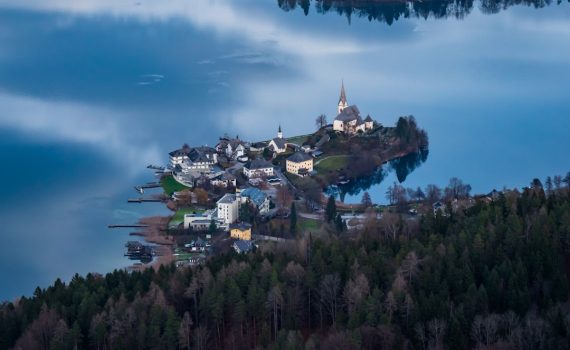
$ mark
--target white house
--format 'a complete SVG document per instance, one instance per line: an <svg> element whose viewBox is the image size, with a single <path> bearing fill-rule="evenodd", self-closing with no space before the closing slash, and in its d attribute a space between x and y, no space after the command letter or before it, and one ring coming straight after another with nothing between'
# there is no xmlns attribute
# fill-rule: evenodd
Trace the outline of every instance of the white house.
<svg viewBox="0 0 570 350"><path fill-rule="evenodd" d="M231 160L235 160L246 155L247 149L245 142L244 142L238 138L232 139L226 137L222 137L224 138L220 138L220 141L216 147L216 151L220 154L224 155Z"/></svg>
<svg viewBox="0 0 570 350"><path fill-rule="evenodd" d="M184 217L183 227L186 229L191 228L195 231L204 231L208 230L212 221L212 213L213 212L209 211L201 214L185 214Z"/></svg>
<svg viewBox="0 0 570 350"><path fill-rule="evenodd" d="M232 187L236 187L236 177L233 175L227 172L223 172L223 173L214 177L210 179L210 184L213 186L226 188L230 186Z"/></svg>
<svg viewBox="0 0 570 350"><path fill-rule="evenodd" d="M263 159L255 159L245 164L243 168L244 175L248 178L264 177L273 176L274 174L274 170L273 165L269 162Z"/></svg>
<svg viewBox="0 0 570 350"><path fill-rule="evenodd" d="M235 194L228 193L223 196L217 203L217 216L224 224L228 225L235 222L239 219L239 200Z"/></svg>
<svg viewBox="0 0 570 350"><path fill-rule="evenodd" d="M177 165L181 165L184 161L188 160L188 154L185 150L181 149L179 149L169 153L169 159L171 167L173 168Z"/></svg>
<svg viewBox="0 0 570 350"><path fill-rule="evenodd" d="M276 138L274 138L269 142L268 147L276 153L278 154L286 152L287 148L287 143L285 139L284 140L283 135L280 124L279 126L278 133Z"/></svg>

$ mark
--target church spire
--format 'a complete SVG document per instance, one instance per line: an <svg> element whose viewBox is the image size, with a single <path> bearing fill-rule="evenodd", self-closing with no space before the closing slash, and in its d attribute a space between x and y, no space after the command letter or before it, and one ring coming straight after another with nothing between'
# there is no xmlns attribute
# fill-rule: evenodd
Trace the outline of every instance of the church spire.
<svg viewBox="0 0 570 350"><path fill-rule="evenodd" d="M344 81L342 81L341 85L341 89L340 96L338 104L338 109L337 111L339 115L346 107L348 107L344 85Z"/></svg>
<svg viewBox="0 0 570 350"><path fill-rule="evenodd" d="M281 126L279 123L278 134L278 138L281 138L279 139L283 138L282 129L281 130Z"/></svg>
<svg viewBox="0 0 570 350"><path fill-rule="evenodd" d="M340 103L344 104L347 104L346 94L345 92L344 81L342 81L341 85L341 89L339 101L339 105Z"/></svg>

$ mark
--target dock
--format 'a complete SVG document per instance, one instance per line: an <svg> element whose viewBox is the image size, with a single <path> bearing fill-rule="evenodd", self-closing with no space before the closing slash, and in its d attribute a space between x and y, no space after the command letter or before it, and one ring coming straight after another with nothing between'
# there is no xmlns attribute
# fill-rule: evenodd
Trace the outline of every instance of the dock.
<svg viewBox="0 0 570 350"><path fill-rule="evenodd" d="M150 225L136 224L132 224L128 225L128 224L126 225L108 225L108 228L148 228L149 226Z"/></svg>
<svg viewBox="0 0 570 350"><path fill-rule="evenodd" d="M151 164L147 166L148 169L157 170L164 171L165 169L165 167L157 166Z"/></svg>
<svg viewBox="0 0 570 350"><path fill-rule="evenodd" d="M150 198L132 198L127 200L130 203L137 203L154 202L162 202L162 199Z"/></svg>

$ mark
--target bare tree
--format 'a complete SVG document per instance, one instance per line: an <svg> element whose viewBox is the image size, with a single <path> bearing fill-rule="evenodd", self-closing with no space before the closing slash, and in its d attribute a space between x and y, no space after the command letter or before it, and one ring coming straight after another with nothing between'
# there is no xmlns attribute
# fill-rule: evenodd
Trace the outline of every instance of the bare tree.
<svg viewBox="0 0 570 350"><path fill-rule="evenodd" d="M425 194L427 201L431 204L435 203L441 199L441 189L437 186L433 184L428 184L425 190Z"/></svg>
<svg viewBox="0 0 570 350"><path fill-rule="evenodd" d="M274 336L276 340L279 327L279 312L280 312L284 302L281 290L278 286L275 286L269 291L266 303L267 308L271 311L271 313L273 320Z"/></svg>
<svg viewBox="0 0 570 350"><path fill-rule="evenodd" d="M399 215L394 213L389 212L385 212L382 216L380 223L382 230L384 231L385 237L387 236L394 240L395 240L398 232L398 228L400 220Z"/></svg>
<svg viewBox="0 0 570 350"><path fill-rule="evenodd" d="M351 316L361 303L370 293L368 280L363 274L359 274L354 280L352 279L348 281L345 286L343 295L349 316Z"/></svg>
<svg viewBox="0 0 570 350"><path fill-rule="evenodd" d="M327 118L325 114L318 115L315 121L315 124L317 128L317 129L321 129L323 127L327 125Z"/></svg>
<svg viewBox="0 0 570 350"><path fill-rule="evenodd" d="M320 291L321 303L330 316L332 322L332 326L335 327L336 325L336 319L338 303L338 296L340 288L340 279L339 275L335 273L336 274L329 274L325 275L321 281L320 286Z"/></svg>
<svg viewBox="0 0 570 350"><path fill-rule="evenodd" d="M437 319L433 319L428 323L429 339L429 348L436 350L444 349L444 339L446 331L447 325L444 320Z"/></svg>
<svg viewBox="0 0 570 350"><path fill-rule="evenodd" d="M469 197L470 192L471 190L471 186L463 183L463 181L458 178L455 177L451 178L447 187L445 190L445 196L448 200L457 199L463 199Z"/></svg>
<svg viewBox="0 0 570 350"><path fill-rule="evenodd" d="M192 319L189 313L185 312L181 323L179 329L179 341L181 348L185 348L188 350L190 350L191 344L192 327L193 323Z"/></svg>
<svg viewBox="0 0 570 350"><path fill-rule="evenodd" d="M421 261L418 257L415 251L411 251L411 252L407 254L406 258L403 260L401 268L402 273L405 275L408 281L408 284L411 284L412 279L418 272Z"/></svg>
<svg viewBox="0 0 570 350"><path fill-rule="evenodd" d="M203 326L198 326L194 331L194 337L193 335L194 342L194 348L200 350L206 350L208 347L209 332L208 332L207 328Z"/></svg>

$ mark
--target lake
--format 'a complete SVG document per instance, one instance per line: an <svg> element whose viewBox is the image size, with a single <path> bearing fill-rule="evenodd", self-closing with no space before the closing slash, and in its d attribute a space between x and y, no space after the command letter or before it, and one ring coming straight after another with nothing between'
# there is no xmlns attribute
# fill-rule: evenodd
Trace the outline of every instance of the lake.
<svg viewBox="0 0 570 350"><path fill-rule="evenodd" d="M413 114L431 138L428 159L406 177L405 186L445 185L453 175L472 185L474 192L487 192L494 188L526 186L532 178L565 173L569 170L570 101L567 88L570 80L570 4L522 2L513 6L492 2L391 4L346 8L339 1L179 0L121 2L110 0L0 0L0 158L2 182L0 212L0 300L31 294L37 285L47 287L56 277L68 281L74 273L105 272L128 265L123 253L129 230L107 230L108 223L133 223L142 216L167 213L161 204L127 204L126 199L136 194L132 186L154 180L146 164L166 164L168 152L184 143L213 145L224 132L254 141L273 137L280 123L286 137L314 131L316 116L324 112L330 121L334 118L342 79L345 84L348 102L385 125L394 125L399 116ZM391 171L383 181L369 190L375 202L385 201L384 192L397 177ZM360 193L345 197L348 202L360 202Z"/></svg>

